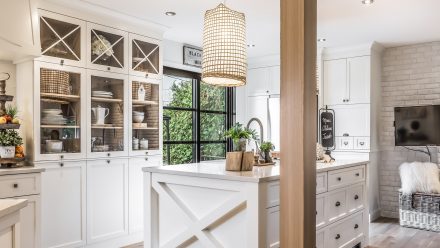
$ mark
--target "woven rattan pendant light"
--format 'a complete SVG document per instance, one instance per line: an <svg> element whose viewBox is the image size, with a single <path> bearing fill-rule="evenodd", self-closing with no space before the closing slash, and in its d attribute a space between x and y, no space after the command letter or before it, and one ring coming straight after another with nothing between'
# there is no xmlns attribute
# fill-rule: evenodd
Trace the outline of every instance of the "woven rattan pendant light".
<svg viewBox="0 0 440 248"><path fill-rule="evenodd" d="M244 14L230 9L221 2L216 8L206 11L204 21L203 44L202 75L202 81L208 84L219 86L224 86L228 87L237 86L242 86L246 84L247 64L247 54L245 16Z"/></svg>

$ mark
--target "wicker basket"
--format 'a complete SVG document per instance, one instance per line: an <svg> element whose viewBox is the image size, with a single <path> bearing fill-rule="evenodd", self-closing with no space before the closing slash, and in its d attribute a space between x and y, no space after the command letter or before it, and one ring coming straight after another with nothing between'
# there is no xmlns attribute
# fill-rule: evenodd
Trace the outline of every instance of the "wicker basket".
<svg viewBox="0 0 440 248"><path fill-rule="evenodd" d="M151 84L146 83L142 83L136 82L134 81L132 84L132 99L134 100L138 100L138 90L141 84L144 86L145 92L145 101L151 101L152 99L152 89Z"/></svg>
<svg viewBox="0 0 440 248"><path fill-rule="evenodd" d="M431 231L440 232L440 194L433 194L417 193L410 195L406 195L399 191L399 205L400 225L410 227L427 230Z"/></svg>
<svg viewBox="0 0 440 248"><path fill-rule="evenodd" d="M70 77L68 72L53 70L41 68L41 91L42 93L65 94L69 94L69 85Z"/></svg>

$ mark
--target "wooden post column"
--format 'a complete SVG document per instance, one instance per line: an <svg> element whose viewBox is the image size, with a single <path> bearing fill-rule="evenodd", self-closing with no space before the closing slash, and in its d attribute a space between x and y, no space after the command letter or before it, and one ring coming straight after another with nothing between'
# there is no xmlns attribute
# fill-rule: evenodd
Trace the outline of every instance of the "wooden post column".
<svg viewBox="0 0 440 248"><path fill-rule="evenodd" d="M316 232L315 216L316 194L316 119L317 115L316 96L316 45L317 41L316 32L316 0L281 0L281 149L281 202L280 206L281 216L280 237L281 247L292 248L314 248Z"/></svg>

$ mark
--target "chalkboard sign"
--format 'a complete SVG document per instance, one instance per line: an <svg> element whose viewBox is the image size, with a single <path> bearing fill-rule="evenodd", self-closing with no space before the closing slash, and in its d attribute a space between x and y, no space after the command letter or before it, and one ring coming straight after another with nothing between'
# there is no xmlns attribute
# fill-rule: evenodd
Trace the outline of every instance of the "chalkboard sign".
<svg viewBox="0 0 440 248"><path fill-rule="evenodd" d="M334 149L335 145L335 115L333 110L326 108L320 110L320 133L321 143L322 147L329 149Z"/></svg>

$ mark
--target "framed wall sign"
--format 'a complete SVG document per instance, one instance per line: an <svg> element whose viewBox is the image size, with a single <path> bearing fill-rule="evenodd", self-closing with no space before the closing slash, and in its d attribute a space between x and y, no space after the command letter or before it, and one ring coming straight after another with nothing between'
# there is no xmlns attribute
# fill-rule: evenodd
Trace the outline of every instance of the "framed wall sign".
<svg viewBox="0 0 440 248"><path fill-rule="evenodd" d="M203 53L201 48L194 47L192 46L184 45L183 48L183 64L197 67L201 68L202 66L202 55Z"/></svg>

